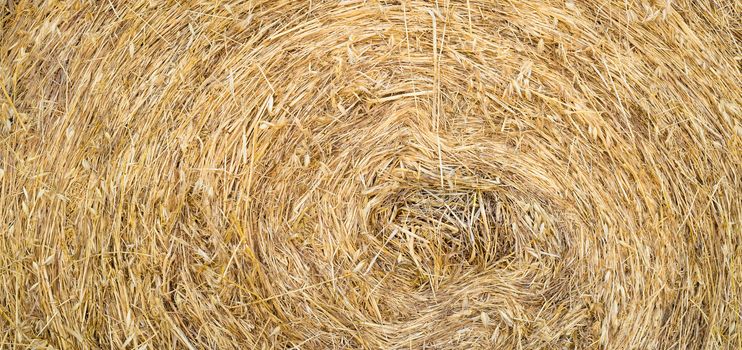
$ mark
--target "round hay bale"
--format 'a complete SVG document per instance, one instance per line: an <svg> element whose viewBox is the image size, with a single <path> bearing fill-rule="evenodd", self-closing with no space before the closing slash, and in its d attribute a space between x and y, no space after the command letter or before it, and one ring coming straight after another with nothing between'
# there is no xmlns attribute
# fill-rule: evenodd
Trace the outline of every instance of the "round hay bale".
<svg viewBox="0 0 742 350"><path fill-rule="evenodd" d="M742 212L742 75L740 71L740 3L732 0L702 1L492 1L488 0L392 1L48 1L8 0L0 11L0 348L258 349L556 348L664 349L741 348L742 251L740 219Z"/></svg>

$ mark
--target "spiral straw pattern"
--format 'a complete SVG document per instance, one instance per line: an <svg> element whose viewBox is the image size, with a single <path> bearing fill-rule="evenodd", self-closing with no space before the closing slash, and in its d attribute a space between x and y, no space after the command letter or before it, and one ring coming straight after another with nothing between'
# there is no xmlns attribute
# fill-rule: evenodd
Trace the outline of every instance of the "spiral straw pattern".
<svg viewBox="0 0 742 350"><path fill-rule="evenodd" d="M0 45L0 224L0 348L228 349L233 348L319 349L566 348L655 349L742 348L739 328L742 293L742 179L742 75L740 71L740 3L732 0L706 1L490 1L486 0L392 1L21 1L7 1L2 10Z"/></svg>

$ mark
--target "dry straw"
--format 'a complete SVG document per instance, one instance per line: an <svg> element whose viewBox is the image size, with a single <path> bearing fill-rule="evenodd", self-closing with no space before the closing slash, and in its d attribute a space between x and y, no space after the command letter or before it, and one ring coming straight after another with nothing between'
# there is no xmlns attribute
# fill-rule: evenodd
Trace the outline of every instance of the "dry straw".
<svg viewBox="0 0 742 350"><path fill-rule="evenodd" d="M480 348L741 349L742 286L742 179L741 2L733 0L452 1L113 1L52 1L8 0L0 14L0 348L17 349L270 349L407 349Z"/></svg>

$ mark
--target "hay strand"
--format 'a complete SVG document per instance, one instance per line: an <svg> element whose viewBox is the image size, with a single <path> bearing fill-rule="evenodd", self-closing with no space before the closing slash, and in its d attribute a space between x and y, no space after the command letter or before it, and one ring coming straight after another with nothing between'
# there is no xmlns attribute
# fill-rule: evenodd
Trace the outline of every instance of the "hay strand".
<svg viewBox="0 0 742 350"><path fill-rule="evenodd" d="M243 349L601 348L620 349L739 349L742 290L742 96L739 1L602 1L377 0L371 1L50 1L8 0L0 11L0 349Z"/></svg>

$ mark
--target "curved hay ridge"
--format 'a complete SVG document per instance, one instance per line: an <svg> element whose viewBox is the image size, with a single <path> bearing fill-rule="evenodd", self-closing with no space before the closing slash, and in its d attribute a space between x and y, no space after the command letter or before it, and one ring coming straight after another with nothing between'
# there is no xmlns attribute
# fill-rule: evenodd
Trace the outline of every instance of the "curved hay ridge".
<svg viewBox="0 0 742 350"><path fill-rule="evenodd" d="M133 349L328 348L583 348L640 349L741 348L742 250L741 240L742 78L740 71L740 3L732 0L607 1L236 1L226 6L214 1L14 1L0 9L0 109L0 348L129 348Z"/></svg>

